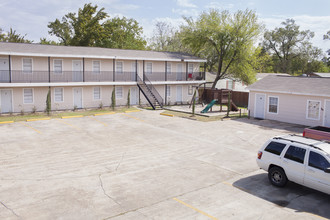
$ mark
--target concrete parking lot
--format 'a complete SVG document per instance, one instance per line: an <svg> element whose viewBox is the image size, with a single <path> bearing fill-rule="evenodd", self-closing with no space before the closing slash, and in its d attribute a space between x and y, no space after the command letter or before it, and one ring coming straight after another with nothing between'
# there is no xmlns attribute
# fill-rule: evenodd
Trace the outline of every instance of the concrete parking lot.
<svg viewBox="0 0 330 220"><path fill-rule="evenodd" d="M330 218L330 196L292 183L283 189L275 188L269 184L266 173L258 169L255 160L257 152L263 143L272 136L290 133L301 133L303 128L300 126L264 120L244 119L208 122L200 122L177 117L160 116L160 111L144 110L140 112L120 113L109 115L27 122L18 122L0 125L0 219L109 219L113 220L126 219L324 219Z"/></svg>

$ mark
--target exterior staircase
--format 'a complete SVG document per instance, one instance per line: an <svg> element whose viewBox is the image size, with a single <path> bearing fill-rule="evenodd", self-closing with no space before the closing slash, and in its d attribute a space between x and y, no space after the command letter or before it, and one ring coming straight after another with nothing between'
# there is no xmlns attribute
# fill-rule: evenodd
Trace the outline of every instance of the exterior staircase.
<svg viewBox="0 0 330 220"><path fill-rule="evenodd" d="M142 80L138 75L137 78L137 85L140 90L143 94L151 106L154 110L158 107L163 108L163 99L155 88L146 76L144 76L144 80Z"/></svg>

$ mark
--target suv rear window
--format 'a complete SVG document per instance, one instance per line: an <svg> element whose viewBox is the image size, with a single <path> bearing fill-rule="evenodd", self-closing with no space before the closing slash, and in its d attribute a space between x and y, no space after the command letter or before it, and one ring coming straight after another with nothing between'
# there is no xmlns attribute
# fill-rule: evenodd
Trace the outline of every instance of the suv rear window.
<svg viewBox="0 0 330 220"><path fill-rule="evenodd" d="M265 149L265 151L278 155L280 155L284 148L285 148L286 144L275 142L273 142L273 141L269 143Z"/></svg>
<svg viewBox="0 0 330 220"><path fill-rule="evenodd" d="M301 163L305 162L304 161L305 153L306 153L306 149L305 149L298 147L294 146L290 146L287 151L284 157L291 160Z"/></svg>

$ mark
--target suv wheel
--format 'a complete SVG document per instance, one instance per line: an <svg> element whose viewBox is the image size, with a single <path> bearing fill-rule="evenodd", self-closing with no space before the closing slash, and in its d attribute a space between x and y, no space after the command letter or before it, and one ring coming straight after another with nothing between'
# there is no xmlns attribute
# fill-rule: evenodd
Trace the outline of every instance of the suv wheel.
<svg viewBox="0 0 330 220"><path fill-rule="evenodd" d="M269 169L268 176L270 182L275 186L280 187L284 187L288 181L286 176L284 170L278 167L273 167Z"/></svg>

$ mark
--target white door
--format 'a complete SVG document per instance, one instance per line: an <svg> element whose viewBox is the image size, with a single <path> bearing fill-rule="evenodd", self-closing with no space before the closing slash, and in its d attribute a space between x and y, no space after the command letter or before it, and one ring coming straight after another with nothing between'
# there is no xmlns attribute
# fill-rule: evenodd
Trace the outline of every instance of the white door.
<svg viewBox="0 0 330 220"><path fill-rule="evenodd" d="M325 103L325 110L324 115L325 113L324 118L324 126L330 127L330 100L326 100Z"/></svg>
<svg viewBox="0 0 330 220"><path fill-rule="evenodd" d="M74 60L73 62L72 60L73 72L73 81L76 82L81 82L83 81L82 62L79 60Z"/></svg>
<svg viewBox="0 0 330 220"><path fill-rule="evenodd" d="M0 82L9 82L9 64L8 59L0 59Z"/></svg>
<svg viewBox="0 0 330 220"><path fill-rule="evenodd" d="M182 86L177 86L177 97L176 95L177 99L176 101L178 102L182 102Z"/></svg>
<svg viewBox="0 0 330 220"><path fill-rule="evenodd" d="M265 103L266 95L264 94L256 94L255 99L256 97L255 102L255 113L254 117L257 118L264 119L265 115L264 116L265 112Z"/></svg>
<svg viewBox="0 0 330 220"><path fill-rule="evenodd" d="M304 162L305 162L306 149L302 147L298 146L290 145L285 154L283 159L282 166L285 171L286 175L289 180L299 184L303 184L304 180L305 166Z"/></svg>
<svg viewBox="0 0 330 220"><path fill-rule="evenodd" d="M74 106L79 109L83 108L82 107L82 88L75 88L73 89L74 97Z"/></svg>
<svg viewBox="0 0 330 220"><path fill-rule="evenodd" d="M136 81L136 74L139 74L137 72L139 69L139 63L137 63L137 69L136 66L136 62L132 62L132 66L131 70L132 68L131 79L132 81Z"/></svg>
<svg viewBox="0 0 330 220"><path fill-rule="evenodd" d="M130 104L133 105L137 105L138 103L138 88L136 87L131 87L130 90Z"/></svg>
<svg viewBox="0 0 330 220"><path fill-rule="evenodd" d="M12 112L12 91L10 90L0 90L1 92L1 98L0 96L1 102L1 113L7 113Z"/></svg>
<svg viewBox="0 0 330 220"><path fill-rule="evenodd" d="M183 79L183 69L182 64L177 64L177 81L182 81Z"/></svg>

